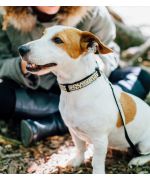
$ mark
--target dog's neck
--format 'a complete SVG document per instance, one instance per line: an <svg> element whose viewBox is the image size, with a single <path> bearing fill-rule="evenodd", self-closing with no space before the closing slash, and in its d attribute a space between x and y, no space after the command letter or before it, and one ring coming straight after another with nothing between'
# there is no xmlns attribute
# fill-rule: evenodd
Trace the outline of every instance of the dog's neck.
<svg viewBox="0 0 150 180"><path fill-rule="evenodd" d="M96 67L98 66L96 62L98 57L95 55L91 53L90 53L78 60L73 60L67 64L61 66L61 68L59 68L53 72L57 77L58 83L61 84L67 84L74 83L88 76L94 72Z"/></svg>

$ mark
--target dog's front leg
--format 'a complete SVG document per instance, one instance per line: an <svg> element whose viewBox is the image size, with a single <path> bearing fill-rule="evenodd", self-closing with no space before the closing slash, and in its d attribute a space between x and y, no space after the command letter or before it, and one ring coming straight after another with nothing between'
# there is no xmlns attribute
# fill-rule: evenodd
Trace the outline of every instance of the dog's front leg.
<svg viewBox="0 0 150 180"><path fill-rule="evenodd" d="M106 136L102 136L104 137L100 137L99 140L97 137L96 141L95 139L93 143L94 147L94 150L92 163L93 169L93 174L105 174L105 160L107 151L108 143L108 137Z"/></svg>
<svg viewBox="0 0 150 180"><path fill-rule="evenodd" d="M76 148L76 151L75 156L66 164L69 166L77 167L81 165L84 161L84 153L86 149L86 143L77 137L72 130L69 129L70 132L74 143Z"/></svg>

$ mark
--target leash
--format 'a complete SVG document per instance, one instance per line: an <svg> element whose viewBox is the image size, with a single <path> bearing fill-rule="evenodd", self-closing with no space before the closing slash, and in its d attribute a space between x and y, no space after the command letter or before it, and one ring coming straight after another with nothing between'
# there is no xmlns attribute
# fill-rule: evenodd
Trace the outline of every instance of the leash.
<svg viewBox="0 0 150 180"><path fill-rule="evenodd" d="M109 85L111 89L112 93L113 96L119 112L122 122L124 130L125 136L126 139L131 148L134 153L134 157L136 157L150 154L150 153L144 153L146 154L139 152L139 151L136 146L131 140L129 137L126 127L124 112L122 108L122 106L120 102L118 100L115 94L113 86L109 80L108 79L102 71L101 73Z"/></svg>
<svg viewBox="0 0 150 180"><path fill-rule="evenodd" d="M115 101L120 115L123 125L124 129L125 137L127 141L134 153L134 157L135 155L136 157L141 155L137 148L136 147L135 143L134 145L133 143L130 139L126 129L125 118L124 113L122 107L120 103L119 104L115 94L112 84L109 82L110 87L112 91L113 96Z"/></svg>

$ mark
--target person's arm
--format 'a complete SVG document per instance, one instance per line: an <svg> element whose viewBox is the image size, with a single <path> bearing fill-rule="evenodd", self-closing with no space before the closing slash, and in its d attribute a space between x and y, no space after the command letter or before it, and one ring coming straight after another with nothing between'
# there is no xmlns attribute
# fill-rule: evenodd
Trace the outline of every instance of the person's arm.
<svg viewBox="0 0 150 180"><path fill-rule="evenodd" d="M36 76L29 74L25 72L25 65L23 65L21 59L18 57L13 57L11 50L11 44L7 35L5 31L3 31L1 25L1 21L0 24L0 78L8 78L13 80L19 84L22 85L26 86L30 88L35 89L38 87L39 83L39 78Z"/></svg>
<svg viewBox="0 0 150 180"><path fill-rule="evenodd" d="M107 76L109 76L112 71L118 67L119 63L119 57L120 49L117 44L116 44L113 42L116 36L116 28L114 23L109 14L109 13L105 7L96 7L93 13L94 13L93 18L91 29L90 31L99 37L102 42L103 42L112 49L113 49L114 53L112 53L105 55L100 55L100 57L103 61L105 65L105 67L104 71Z"/></svg>

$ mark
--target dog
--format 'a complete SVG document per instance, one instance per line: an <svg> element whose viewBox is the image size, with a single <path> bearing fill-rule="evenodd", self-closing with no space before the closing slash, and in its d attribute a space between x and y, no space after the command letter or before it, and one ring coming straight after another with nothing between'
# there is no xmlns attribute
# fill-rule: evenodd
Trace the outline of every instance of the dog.
<svg viewBox="0 0 150 180"><path fill-rule="evenodd" d="M60 102L59 107L62 117L70 132L77 150L74 158L68 162L68 165L75 166L79 166L84 160L84 153L86 149L86 141L94 146L92 163L93 169L93 173L100 174L105 173L105 160L108 146L120 148L121 149L129 147L129 145L125 137L123 125L121 118L109 85L104 76L98 74L97 67L102 71L103 62L98 56L97 53L104 54L112 53L112 50L103 43L93 34L89 32L79 30L75 28L63 26L54 26L46 29L43 35L40 39L30 42L19 47L19 51L22 59L27 62L26 68L30 73L39 75L51 72L55 74L61 89ZM125 118L126 127L131 140L136 146L141 153L145 153L148 154L138 157L134 157L129 163L129 165L142 165L150 160L150 134L150 108L146 103L135 96L122 91L114 87L114 91L117 99L121 103ZM72 89L67 90L68 86Z"/></svg>

